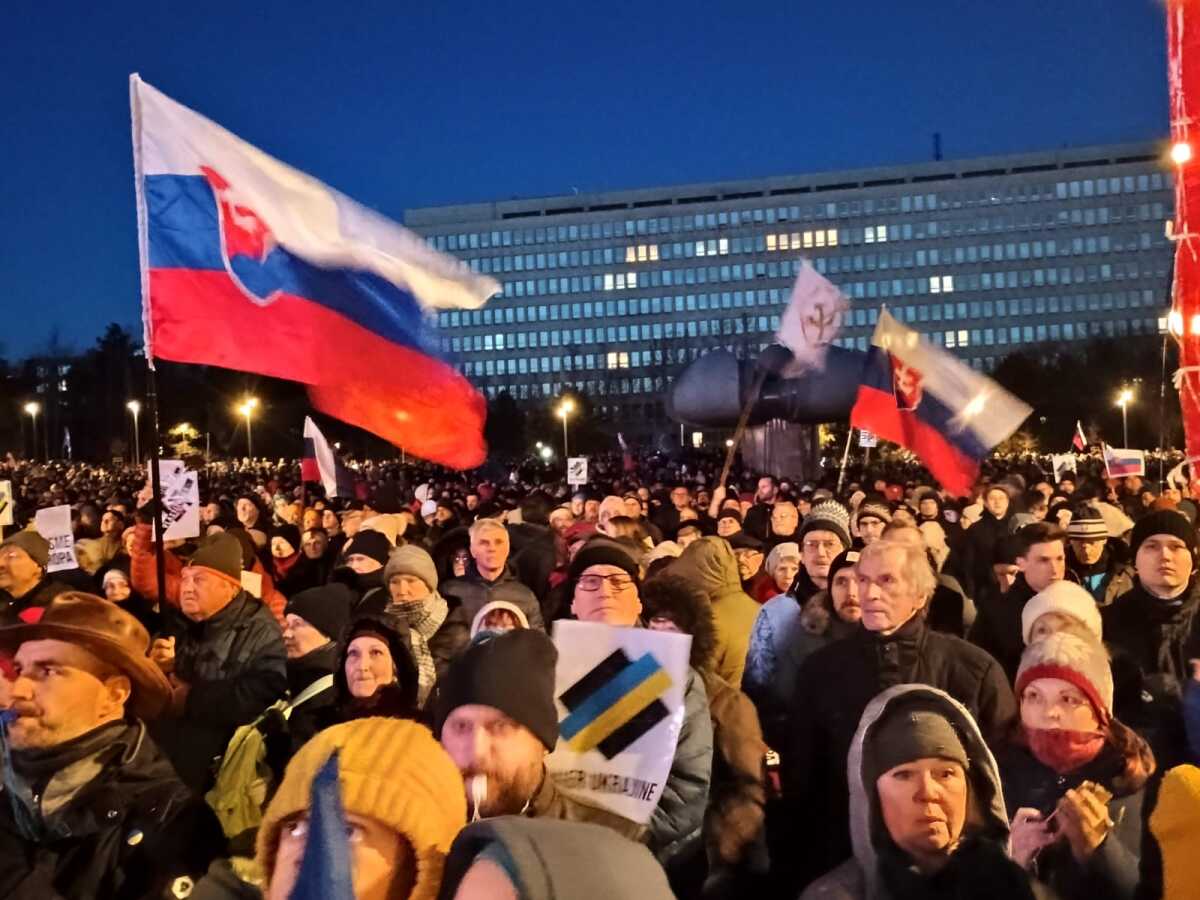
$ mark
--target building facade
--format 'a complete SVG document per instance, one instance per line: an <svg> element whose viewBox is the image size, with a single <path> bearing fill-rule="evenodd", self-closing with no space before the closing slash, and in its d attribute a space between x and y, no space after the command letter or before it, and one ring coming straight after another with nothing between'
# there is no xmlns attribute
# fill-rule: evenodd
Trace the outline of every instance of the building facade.
<svg viewBox="0 0 1200 900"><path fill-rule="evenodd" d="M570 388L587 393L598 413L626 427L660 430L666 423L662 402L673 374L697 356L719 345L751 357L772 340L800 261L806 257L850 298L850 313L837 342L866 350L881 306L984 372L1007 354L1031 346L1159 332L1165 325L1173 247L1164 230L1173 212L1173 182L1159 146L1150 142L684 186L413 209L405 223L432 244L499 280L504 290L480 310L439 313L443 349L466 376L491 398L506 390L520 405L545 404Z"/></svg>

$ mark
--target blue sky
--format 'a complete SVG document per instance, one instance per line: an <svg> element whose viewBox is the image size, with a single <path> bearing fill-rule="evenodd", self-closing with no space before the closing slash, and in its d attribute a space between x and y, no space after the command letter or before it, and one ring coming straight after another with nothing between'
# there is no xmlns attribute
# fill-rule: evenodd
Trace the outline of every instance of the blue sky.
<svg viewBox="0 0 1200 900"><path fill-rule="evenodd" d="M941 131L947 157L1165 137L1167 126L1163 0L1009 0L810 2L583 2L334 3L209 1L203 4L45 4L7 11L0 35L0 133L4 133L0 189L8 213L0 221L0 263L6 276L0 303L10 327L0 338L0 357L17 358L37 350L57 327L66 343L82 350L113 320L134 328L140 316L127 85L131 71L271 153L397 219L406 207L906 162L930 157L932 132Z"/></svg>

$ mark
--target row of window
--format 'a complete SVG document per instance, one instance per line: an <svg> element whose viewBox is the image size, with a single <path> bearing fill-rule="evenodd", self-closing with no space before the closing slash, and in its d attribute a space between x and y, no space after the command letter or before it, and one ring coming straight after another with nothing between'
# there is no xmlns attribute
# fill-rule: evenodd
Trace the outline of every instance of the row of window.
<svg viewBox="0 0 1200 900"><path fill-rule="evenodd" d="M682 216L608 220L599 222L518 229L509 229L438 235L426 239L439 250L459 251L561 242L585 241L628 236L680 233L746 225L842 218L883 213L905 213L949 209L1139 193L1171 189L1171 176L1158 172L1144 174L1021 184L1010 181L989 189L921 194L906 194L888 197L740 210L727 210Z"/></svg>
<svg viewBox="0 0 1200 900"><path fill-rule="evenodd" d="M573 268L591 268L610 265L704 257L816 249L1016 231L1033 231L1071 226L1087 227L1138 221L1162 221L1168 214L1168 207L1161 201L1127 206L1080 207L1033 215L1011 215L977 219L928 220L893 224L786 232L774 232L682 242L641 244L616 247L553 251L501 256L481 256L468 259L466 263L473 271L491 275Z"/></svg>

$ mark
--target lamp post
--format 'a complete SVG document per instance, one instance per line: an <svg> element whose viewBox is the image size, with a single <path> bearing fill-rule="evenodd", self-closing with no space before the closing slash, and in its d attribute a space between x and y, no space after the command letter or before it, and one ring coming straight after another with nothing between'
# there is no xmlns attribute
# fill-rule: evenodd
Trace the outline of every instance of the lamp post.
<svg viewBox="0 0 1200 900"><path fill-rule="evenodd" d="M133 419L134 441L135 446L134 451L134 461L135 465L140 464L140 440L139 417L141 406L140 402L136 400L127 401L126 407L131 412Z"/></svg>
<svg viewBox="0 0 1200 900"><path fill-rule="evenodd" d="M1128 388L1123 388L1118 395L1116 403L1122 410L1123 432L1123 446L1127 448L1129 444L1128 438L1127 415L1127 409L1132 400L1134 395L1132 390Z"/></svg>
<svg viewBox="0 0 1200 900"><path fill-rule="evenodd" d="M237 412L244 416L246 424L247 436L247 454L249 458L253 459L252 444L252 428L251 423L253 411L257 408L258 404L257 398L247 396L237 408Z"/></svg>
<svg viewBox="0 0 1200 900"><path fill-rule="evenodd" d="M34 401L30 401L25 404L23 408L25 413L31 417L32 445L31 456L37 460L37 428L36 426L37 416L40 411L40 404Z"/></svg>
<svg viewBox="0 0 1200 900"><path fill-rule="evenodd" d="M564 459L569 459L568 434L567 420L570 414L574 411L575 407L574 401L569 397L565 397L561 402L557 410L557 415L561 418L563 429Z"/></svg>

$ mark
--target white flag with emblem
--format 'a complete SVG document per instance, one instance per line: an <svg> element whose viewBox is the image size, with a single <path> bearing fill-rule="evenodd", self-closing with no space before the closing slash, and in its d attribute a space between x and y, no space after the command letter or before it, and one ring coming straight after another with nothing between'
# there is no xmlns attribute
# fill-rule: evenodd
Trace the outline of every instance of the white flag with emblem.
<svg viewBox="0 0 1200 900"><path fill-rule="evenodd" d="M782 316L776 339L791 350L794 360L785 374L794 375L806 370L823 368L827 348L839 333L848 304L840 290L815 270L810 261L803 260L790 294L788 306Z"/></svg>

